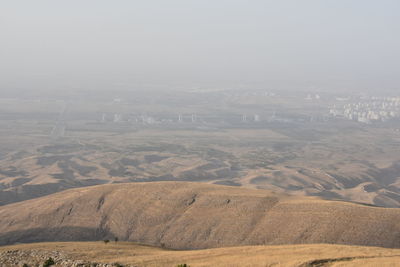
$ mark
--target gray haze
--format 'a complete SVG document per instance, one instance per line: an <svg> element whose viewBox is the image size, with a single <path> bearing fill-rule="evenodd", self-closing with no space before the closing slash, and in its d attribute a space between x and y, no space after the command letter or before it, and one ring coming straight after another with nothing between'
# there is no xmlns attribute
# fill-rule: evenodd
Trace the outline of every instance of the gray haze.
<svg viewBox="0 0 400 267"><path fill-rule="evenodd" d="M246 87L340 89L397 89L400 77L400 15L400 2L396 0L274 0L145 0L141 1L129 0L70 0L66 1L48 0L1 0L0 6L0 89L25 88L67 89L72 88L110 89L117 88L138 88L142 86L195 88L200 87Z"/></svg>

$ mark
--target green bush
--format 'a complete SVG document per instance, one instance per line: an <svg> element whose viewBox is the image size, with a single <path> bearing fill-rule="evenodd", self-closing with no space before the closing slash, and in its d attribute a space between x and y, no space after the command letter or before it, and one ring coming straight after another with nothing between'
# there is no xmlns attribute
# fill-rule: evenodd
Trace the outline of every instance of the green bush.
<svg viewBox="0 0 400 267"><path fill-rule="evenodd" d="M53 258L50 257L44 262L43 267L48 267L54 265L55 263L53 259Z"/></svg>
<svg viewBox="0 0 400 267"><path fill-rule="evenodd" d="M107 239L102 241L105 243L106 244L110 242L111 241Z"/></svg>
<svg viewBox="0 0 400 267"><path fill-rule="evenodd" d="M25 265L24 263L22 267L29 267L29 265L25 263Z"/></svg>

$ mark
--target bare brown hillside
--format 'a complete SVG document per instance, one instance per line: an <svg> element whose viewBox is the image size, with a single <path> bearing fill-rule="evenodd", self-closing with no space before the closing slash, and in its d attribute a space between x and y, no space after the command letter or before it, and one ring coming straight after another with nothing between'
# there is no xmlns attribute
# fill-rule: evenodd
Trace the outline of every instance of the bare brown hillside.
<svg viewBox="0 0 400 267"><path fill-rule="evenodd" d="M97 186L70 190L40 198L7 205L0 207L0 244L7 244L22 242L98 240L117 237L121 240L126 240L178 249L194 249L245 245L321 243L327 243L378 246L396 248L400 247L400 210L380 208L335 201L328 201L315 198L304 198L275 194L268 191L194 183L174 182L156 182Z"/></svg>

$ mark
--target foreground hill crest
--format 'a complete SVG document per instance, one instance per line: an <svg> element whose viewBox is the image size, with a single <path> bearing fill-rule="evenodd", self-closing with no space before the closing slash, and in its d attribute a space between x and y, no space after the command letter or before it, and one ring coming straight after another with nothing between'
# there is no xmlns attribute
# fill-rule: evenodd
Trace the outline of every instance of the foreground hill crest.
<svg viewBox="0 0 400 267"><path fill-rule="evenodd" d="M328 243L393 247L400 247L400 240L396 233L400 233L400 210L379 208L336 201L329 201L305 197L294 197L263 190L255 190L206 184L177 182L144 183L105 185L70 190L40 198L7 205L0 207L0 244L10 244L18 242L57 241L86 241L117 237L121 240L131 241L177 249L192 249L246 245L318 243Z"/></svg>

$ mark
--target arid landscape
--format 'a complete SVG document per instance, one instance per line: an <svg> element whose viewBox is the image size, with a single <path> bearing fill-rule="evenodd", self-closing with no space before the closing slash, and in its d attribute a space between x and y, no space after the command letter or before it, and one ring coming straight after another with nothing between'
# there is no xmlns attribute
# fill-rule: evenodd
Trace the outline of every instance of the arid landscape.
<svg viewBox="0 0 400 267"><path fill-rule="evenodd" d="M297 195L320 196L327 199L343 200L385 207L399 207L400 195L399 179L400 159L398 152L400 144L399 120L366 124L333 117L329 115L329 107L341 102L334 99L335 95L323 94L319 100L298 102L299 94L289 93L285 95L271 96L265 93L243 94L228 92L185 93L172 98L162 94L136 94L124 93L126 100L114 99L106 94L95 99L80 100L78 96L70 95L71 100L65 102L58 96L42 99L29 95L25 98L10 98L1 100L1 117L0 204L6 204L41 196L71 188L112 183L159 181L192 181L264 189ZM248 117L243 122L243 114L257 114L256 120ZM354 96L348 102L361 101L360 96ZM174 102L187 103L176 109ZM140 104L133 100L135 95L141 97Z"/></svg>
<svg viewBox="0 0 400 267"><path fill-rule="evenodd" d="M400 0L350 0L342 1L300 0L258 1L236 0L152 0L140 1L118 0L36 0L0 1L0 267L283 267L400 266Z"/></svg>
<svg viewBox="0 0 400 267"><path fill-rule="evenodd" d="M211 185L183 182L155 182L112 185L104 185L70 190L44 197L0 207L0 244L4 245L23 242L64 241L91 241L117 238L123 241L131 241L173 249L200 249L233 246L256 245L304 244L322 243L377 246L392 248L400 248L400 236L392 234L400 231L399 217L400 211L396 209L379 208L337 201L328 201L315 198L282 195L263 190L245 189L216 185Z"/></svg>
<svg viewBox="0 0 400 267"><path fill-rule="evenodd" d="M50 257L58 259L58 266L99 263L109 267L116 262L129 266L172 266L183 263L195 266L356 266L394 265L399 256L400 180L399 169L400 124L396 119L386 122L366 124L330 116L327 107L336 101L333 95L323 95L319 100L299 102L294 94L274 96L263 93L236 96L234 92L194 92L183 95L188 106L176 109L172 103L184 101L179 97L170 100L172 106L162 106L167 96L160 94L159 99L143 95L143 104L136 103L126 94L126 100L114 99L109 102L107 94L100 99L79 101L73 95L69 101L59 100L57 96L40 100L33 96L2 99L0 178L0 244L4 246L0 261L5 267L26 261L35 266ZM202 102L209 98L216 99L215 110ZM250 113L265 114L251 119L243 116ZM81 243L39 243L60 241ZM33 243L29 245L8 246L21 243ZM104 244L102 240L111 240L110 244Z"/></svg>
<svg viewBox="0 0 400 267"><path fill-rule="evenodd" d="M165 267L176 266L180 264L203 267L210 266L233 267L263 267L268 266L303 267L338 266L355 267L361 266L372 267L380 266L387 267L397 266L400 259L399 250L371 247L365 247L334 245L300 245L278 246L252 246L184 251L169 250L123 242L105 244L101 242L84 242L50 243L30 244L0 247L0 259L7 258L10 263L34 263L41 264L49 257L53 257L57 263L53 266L80 266L72 264L86 264L86 266L113 267L117 263L121 266ZM16 266L12 264L7 266Z"/></svg>

